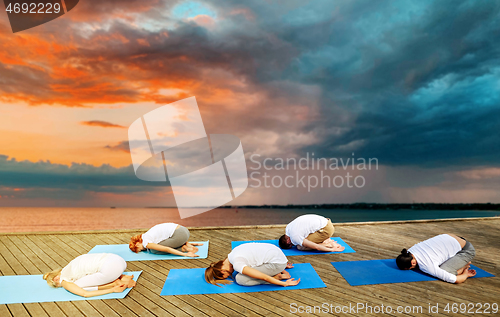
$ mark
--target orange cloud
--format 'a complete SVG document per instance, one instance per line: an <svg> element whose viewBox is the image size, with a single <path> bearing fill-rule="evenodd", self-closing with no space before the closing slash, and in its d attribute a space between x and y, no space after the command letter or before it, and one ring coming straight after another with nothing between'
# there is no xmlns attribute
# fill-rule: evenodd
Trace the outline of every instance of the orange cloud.
<svg viewBox="0 0 500 317"><path fill-rule="evenodd" d="M127 128L125 127L120 125L114 124L108 122L97 120L94 120L90 121L86 121L80 122L80 124L85 125L91 126L95 126L107 128Z"/></svg>
<svg viewBox="0 0 500 317"><path fill-rule="evenodd" d="M212 28L215 24L215 20L211 17L207 15L198 15L194 17L193 16L192 20L197 23L197 24L207 28Z"/></svg>

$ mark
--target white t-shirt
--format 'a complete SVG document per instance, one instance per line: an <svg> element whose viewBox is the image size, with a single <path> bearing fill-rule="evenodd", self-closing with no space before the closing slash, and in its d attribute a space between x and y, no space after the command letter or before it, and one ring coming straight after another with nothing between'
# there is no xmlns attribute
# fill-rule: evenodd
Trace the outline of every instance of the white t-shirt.
<svg viewBox="0 0 500 317"><path fill-rule="evenodd" d="M234 248L228 256L228 260L233 266L234 270L241 273L245 266L256 267L266 263L272 263L283 264L288 262L286 257L281 249L273 244L265 243L245 243Z"/></svg>
<svg viewBox="0 0 500 317"><path fill-rule="evenodd" d="M145 248L147 248L148 243L158 243L171 237L178 225L174 223L165 223L159 224L154 226L146 232L147 233L142 234L142 238L143 242L142 243Z"/></svg>
<svg viewBox="0 0 500 317"><path fill-rule="evenodd" d="M325 227L328 223L328 219L324 217L317 215L311 214L303 215L298 217L288 224L285 231L286 235L289 236L293 245L298 245L302 246L303 241L311 234Z"/></svg>
<svg viewBox="0 0 500 317"><path fill-rule="evenodd" d="M87 254L81 255L74 259L67 265L62 269L60 278L61 282L63 281L74 282L83 277L87 275L99 272L99 271L106 259L109 254L107 253L96 253L94 254Z"/></svg>
<svg viewBox="0 0 500 317"><path fill-rule="evenodd" d="M446 234L442 234L412 246L408 251L413 254L421 271L429 274L447 282L452 283L456 283L456 275L450 273L440 268L440 265L455 255L462 249L460 243L452 236Z"/></svg>

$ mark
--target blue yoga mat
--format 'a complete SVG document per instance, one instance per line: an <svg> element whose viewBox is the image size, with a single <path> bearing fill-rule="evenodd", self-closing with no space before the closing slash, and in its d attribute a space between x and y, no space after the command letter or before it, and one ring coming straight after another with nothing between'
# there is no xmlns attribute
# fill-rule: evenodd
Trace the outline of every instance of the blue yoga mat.
<svg viewBox="0 0 500 317"><path fill-rule="evenodd" d="M302 251L298 250L295 246L290 249L282 249L283 253L287 256L311 255L322 254L328 254L351 253L357 252L352 248L340 238L336 237L330 238L345 248L342 252L326 252L314 250L306 251ZM268 243L273 244L279 246L278 240L256 240L252 241L232 241L231 243L232 249L242 244L249 243Z"/></svg>
<svg viewBox="0 0 500 317"><path fill-rule="evenodd" d="M268 284L252 286L240 286L234 282L220 287L207 283L204 278L205 268L183 269L171 269L166 280L160 295L188 295L209 294L236 293L257 292L317 288L324 288L326 286L313 268L310 263L303 263L301 264L295 264L293 269L287 269L293 279L301 278L300 284L293 286L286 287Z"/></svg>
<svg viewBox="0 0 500 317"><path fill-rule="evenodd" d="M397 267L395 259L385 259L381 260L348 261L342 262L331 262L332 264L351 286L378 284L401 283L407 282L430 281L434 281L438 279L419 270L401 270ZM471 264L471 268L475 269L477 273L473 278L488 277L492 277L493 275Z"/></svg>
<svg viewBox="0 0 500 317"><path fill-rule="evenodd" d="M170 254L157 254L151 253L147 251L142 251L138 253L135 253L130 250L128 244L108 245L98 245L91 249L88 253L111 253L116 254L120 256L126 261L136 261L159 260L168 260L191 259L202 259L207 258L208 254L209 241L200 241L196 243L203 243L203 246L197 246L199 249L197 253L200 256L195 258L191 257L187 257Z"/></svg>
<svg viewBox="0 0 500 317"><path fill-rule="evenodd" d="M104 295L86 298L73 294L61 287L59 288L51 288L43 278L43 275L16 275L14 276L0 276L0 304L30 303L45 302L70 301L108 299L118 299L125 298L132 288L127 289L121 293L112 293ZM126 272L123 274L134 275L134 279L136 282L142 271L137 271L135 272Z"/></svg>

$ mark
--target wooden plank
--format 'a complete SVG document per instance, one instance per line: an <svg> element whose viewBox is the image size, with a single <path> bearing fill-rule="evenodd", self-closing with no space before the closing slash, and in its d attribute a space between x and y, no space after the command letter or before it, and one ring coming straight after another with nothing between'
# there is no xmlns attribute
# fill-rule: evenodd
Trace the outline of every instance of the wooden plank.
<svg viewBox="0 0 500 317"><path fill-rule="evenodd" d="M129 293L128 297L132 299L146 309L151 313L154 315L159 316L168 316L172 315L169 312L159 305L152 299L151 299L143 293L141 291L142 286L139 284Z"/></svg>
<svg viewBox="0 0 500 317"><path fill-rule="evenodd" d="M82 316L86 316L72 303L74 302L57 302L56 305L68 316L73 317L73 316L77 317Z"/></svg>
<svg viewBox="0 0 500 317"><path fill-rule="evenodd" d="M128 296L125 298L120 300L120 302L130 310L140 316L144 316L148 317L151 316L156 316L150 312L134 300Z"/></svg>
<svg viewBox="0 0 500 317"><path fill-rule="evenodd" d="M120 316L123 317L133 317L138 316L136 313L131 310L121 303L121 301L117 299L113 299L111 300L104 300L103 302L107 305Z"/></svg>
<svg viewBox="0 0 500 317"><path fill-rule="evenodd" d="M51 302L47 302L45 303L41 303L41 304L43 308L47 313L50 317L61 317L66 316L64 313L55 303Z"/></svg>
<svg viewBox="0 0 500 317"><path fill-rule="evenodd" d="M1 253L0 254L0 274L4 276L7 275L15 275L15 273Z"/></svg>
<svg viewBox="0 0 500 317"><path fill-rule="evenodd" d="M60 239L65 236L61 235L48 235L47 238L49 239L50 243L53 247L53 248L58 250L58 254L63 255L64 255L64 257L67 261L65 265L71 261L73 259L82 254L81 252L78 252L74 250L72 246L65 243Z"/></svg>
<svg viewBox="0 0 500 317"><path fill-rule="evenodd" d="M107 305L105 304L103 300L89 300L88 303L97 311L103 316L110 317L119 317L121 316Z"/></svg>
<svg viewBox="0 0 500 317"><path fill-rule="evenodd" d="M500 269L497 264L500 258L500 218L486 221L442 222L337 226L335 232L358 252L351 254L300 256L288 258L296 263L311 263L328 288L251 293L168 296L159 296L161 289L170 269L198 267L207 267L211 262L224 259L231 250L230 241L239 240L274 239L282 234L284 228L277 228L193 230L190 241L210 239L209 257L205 259L128 262L128 270L144 270L137 285L125 299L93 301L0 305L0 315L13 316L84 316L198 316L260 316L265 315L278 316L291 316L290 304L317 306L325 302L340 305L357 302L367 303L371 305L421 305L426 310L428 303L444 305L448 302L496 302L500 295L500 279L494 278L472 279L461 285L454 285L438 281L430 282L371 285L351 287L329 262L334 261L351 261L365 259L394 258L403 247L407 247L440 233L452 232L466 236L475 245L477 254L474 263L494 274L500 274ZM24 274L65 265L76 256L85 253L97 244L116 244L127 243L133 232L93 233L88 234L0 235L0 273L5 274ZM410 313L410 316L433 315L424 309L423 314ZM311 315L320 316L325 314L316 312ZM393 313L386 315L396 317L400 315ZM347 312L346 316L357 316Z"/></svg>
<svg viewBox="0 0 500 317"><path fill-rule="evenodd" d="M0 237L0 239L5 246L9 249L14 256L19 262L27 271L30 274L38 274L41 272L40 271L30 260L18 247L15 243L13 243L9 237Z"/></svg>
<svg viewBox="0 0 500 317"><path fill-rule="evenodd" d="M3 258L7 261L9 265L12 269L16 275L20 275L29 274L28 272L15 257L12 253L4 244L0 238L0 254L1 252Z"/></svg>
<svg viewBox="0 0 500 317"><path fill-rule="evenodd" d="M209 296L203 295L195 295L196 299L208 306L213 308L222 314L226 316L241 316L241 311L240 313L239 309L235 310L231 308L227 305L224 305L224 303L220 303L218 302L214 299Z"/></svg>
<svg viewBox="0 0 500 317"><path fill-rule="evenodd" d="M79 309L85 316L90 317L100 317L102 316L93 306L88 303L91 301L72 301L73 305Z"/></svg>
<svg viewBox="0 0 500 317"><path fill-rule="evenodd" d="M9 238L14 245L21 251L24 256L36 269L35 274L50 271L50 267L39 258L18 236L10 236ZM39 248L37 253L41 253Z"/></svg>
<svg viewBox="0 0 500 317"><path fill-rule="evenodd" d="M55 269L63 266L70 262L74 258L67 251L62 248L56 243L53 240L51 236L47 235L40 236L27 236L35 245L46 253L56 264L52 269Z"/></svg>
<svg viewBox="0 0 500 317"><path fill-rule="evenodd" d="M0 306L0 316L3 316L8 317L13 315L10 312L8 307L6 306L8 305L3 304L1 305Z"/></svg>
<svg viewBox="0 0 500 317"><path fill-rule="evenodd" d="M31 316L38 316L42 317L45 316L49 316L45 311L40 304L41 303L26 303L28 304L23 304L30 315Z"/></svg>
<svg viewBox="0 0 500 317"><path fill-rule="evenodd" d="M53 260L53 259L45 252L49 250L45 248L45 246L41 247L33 242L32 240L25 236L20 236L22 237L18 237L21 242L24 243L29 250L41 260L46 267L43 271L45 271L45 269L49 270L51 268L55 267L59 264Z"/></svg>
<svg viewBox="0 0 500 317"><path fill-rule="evenodd" d="M7 304L9 310L13 317L28 317L30 316L23 304Z"/></svg>

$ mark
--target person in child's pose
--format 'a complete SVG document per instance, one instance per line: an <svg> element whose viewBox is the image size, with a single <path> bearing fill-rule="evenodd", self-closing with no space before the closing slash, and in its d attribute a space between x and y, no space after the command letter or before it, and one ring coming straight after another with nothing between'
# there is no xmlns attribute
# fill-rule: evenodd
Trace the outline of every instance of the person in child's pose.
<svg viewBox="0 0 500 317"><path fill-rule="evenodd" d="M471 262L475 255L475 250L470 242L453 234L441 234L412 246L409 250L403 249L400 255L395 259L399 269L405 270L417 268L424 272L450 283L462 283L469 277L476 276L476 271L470 268Z"/></svg>

